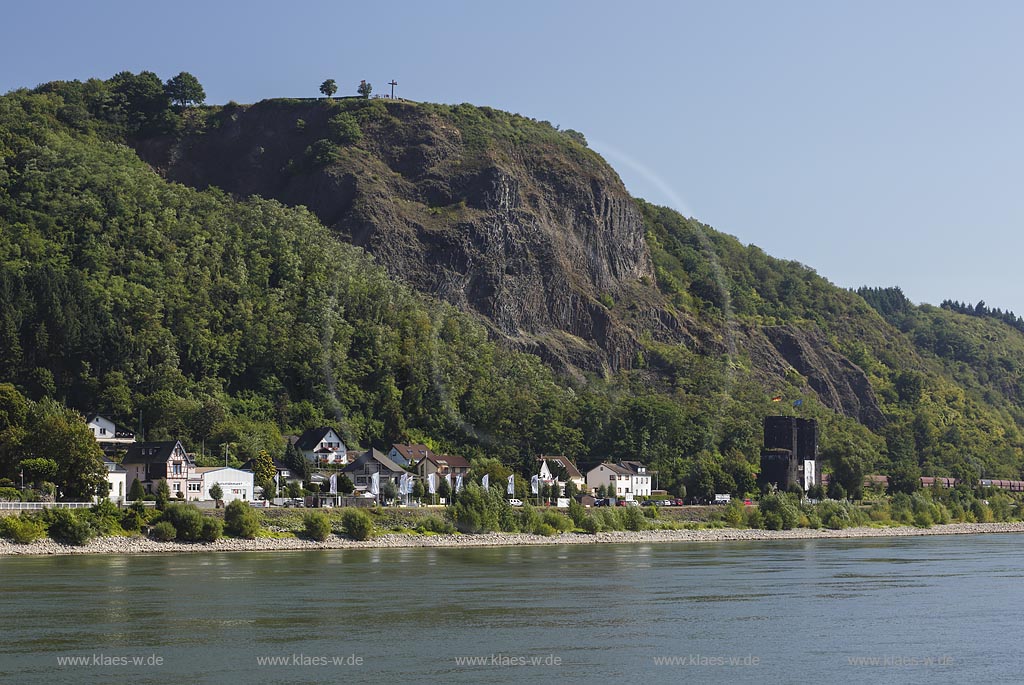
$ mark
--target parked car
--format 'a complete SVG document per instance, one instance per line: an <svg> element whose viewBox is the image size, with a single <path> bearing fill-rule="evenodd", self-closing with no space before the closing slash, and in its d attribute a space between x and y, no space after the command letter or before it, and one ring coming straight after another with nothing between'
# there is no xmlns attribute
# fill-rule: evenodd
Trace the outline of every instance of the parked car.
<svg viewBox="0 0 1024 685"><path fill-rule="evenodd" d="M624 502L624 506L631 507L639 507L640 503L634 500L629 500Z"/></svg>
<svg viewBox="0 0 1024 685"><path fill-rule="evenodd" d="M678 498L674 500L674 506L684 506L685 503L683 499L679 498Z"/></svg>
<svg viewBox="0 0 1024 685"><path fill-rule="evenodd" d="M653 506L662 504L663 503L653 500L646 500L640 504L642 504L642 506Z"/></svg>
<svg viewBox="0 0 1024 685"><path fill-rule="evenodd" d="M509 500L509 504L514 507L519 507L523 506L523 501L519 499L515 498L513 498Z"/></svg>
<svg viewBox="0 0 1024 685"><path fill-rule="evenodd" d="M606 498L596 498L593 506L598 507L604 507L609 506L609 500Z"/></svg>
<svg viewBox="0 0 1024 685"><path fill-rule="evenodd" d="M627 503L626 504L626 500L622 499L617 499L619 500L616 500L615 506L621 507L625 507Z"/></svg>

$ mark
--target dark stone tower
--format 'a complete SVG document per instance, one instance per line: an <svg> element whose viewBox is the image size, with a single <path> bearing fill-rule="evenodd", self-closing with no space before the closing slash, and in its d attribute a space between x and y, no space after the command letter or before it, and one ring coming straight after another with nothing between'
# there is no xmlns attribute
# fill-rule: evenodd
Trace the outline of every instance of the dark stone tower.
<svg viewBox="0 0 1024 685"><path fill-rule="evenodd" d="M761 472L757 480L761 486L773 483L781 490L788 490L795 484L805 491L807 484L820 483L820 466L818 460L818 428L816 420L799 418L790 416L766 416L764 422L764 447L761 454ZM811 472L804 474L808 461Z"/></svg>

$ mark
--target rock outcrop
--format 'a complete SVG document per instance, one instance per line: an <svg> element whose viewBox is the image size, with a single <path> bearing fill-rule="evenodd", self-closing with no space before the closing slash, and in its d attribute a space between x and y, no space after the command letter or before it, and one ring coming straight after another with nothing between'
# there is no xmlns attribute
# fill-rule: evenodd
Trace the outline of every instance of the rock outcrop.
<svg viewBox="0 0 1024 685"><path fill-rule="evenodd" d="M480 316L511 345L534 352L561 368L610 373L631 366L638 348L637 321L657 339L681 339L682 327L675 315L665 308L657 289L640 212L613 170L591 151L552 129L540 145L531 139L521 144L492 137L484 142L468 141L441 108L396 102L367 104L374 117L360 113L364 135L358 146L343 146L335 163L314 165L297 153L328 136L328 120L337 109L321 103L266 103L235 109L219 118L219 127L174 143L150 141L139 152L172 180L199 187L216 186L240 196L256 194L307 207L342 236L372 253L394 276ZM495 116L541 131L546 125L510 115L495 112Z"/></svg>
<svg viewBox="0 0 1024 685"><path fill-rule="evenodd" d="M139 153L169 179L197 187L216 186L240 196L257 195L307 207L344 239L368 250L396 278L479 316L507 345L536 354L562 371L606 374L633 367L643 337L719 356L734 351L724 345L724 330L668 305L657 287L642 215L611 166L574 139L540 122L487 109L383 102L266 101L252 106L224 108L201 133L138 143ZM874 427L884 420L864 372L827 344L820 331L782 327L749 330L737 340L767 386L777 386L787 378L791 367L803 375L824 404ZM362 137L356 144L332 144L333 158L315 159L316 144L330 137L331 121L340 111L359 120Z"/></svg>

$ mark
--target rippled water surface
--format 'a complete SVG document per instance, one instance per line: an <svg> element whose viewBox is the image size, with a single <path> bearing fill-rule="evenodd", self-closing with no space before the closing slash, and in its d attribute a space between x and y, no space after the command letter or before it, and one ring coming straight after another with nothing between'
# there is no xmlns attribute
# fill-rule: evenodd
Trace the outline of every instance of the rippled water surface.
<svg viewBox="0 0 1024 685"><path fill-rule="evenodd" d="M0 558L0 626L0 683L137 683L502 682L846 682L1024 682L1020 652L1024 585L1024 537L1017 535L695 544L382 550L224 554Z"/></svg>

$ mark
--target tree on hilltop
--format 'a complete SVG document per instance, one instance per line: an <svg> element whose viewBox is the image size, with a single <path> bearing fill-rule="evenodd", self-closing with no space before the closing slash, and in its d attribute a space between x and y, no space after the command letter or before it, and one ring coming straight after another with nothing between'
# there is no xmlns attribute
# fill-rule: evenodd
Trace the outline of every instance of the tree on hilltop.
<svg viewBox="0 0 1024 685"><path fill-rule="evenodd" d="M320 85L319 90L323 95L329 98L333 96L337 91L337 85L334 79L327 79Z"/></svg>
<svg viewBox="0 0 1024 685"><path fill-rule="evenodd" d="M182 72L168 80L164 86L164 92L171 101L180 107L184 108L194 105L200 105L204 103L206 94L198 79L193 75L187 72Z"/></svg>
<svg viewBox="0 0 1024 685"><path fill-rule="evenodd" d="M371 84L365 80L361 80L360 84L357 89L358 94L364 98L364 99L368 99L372 91L372 84Z"/></svg>

